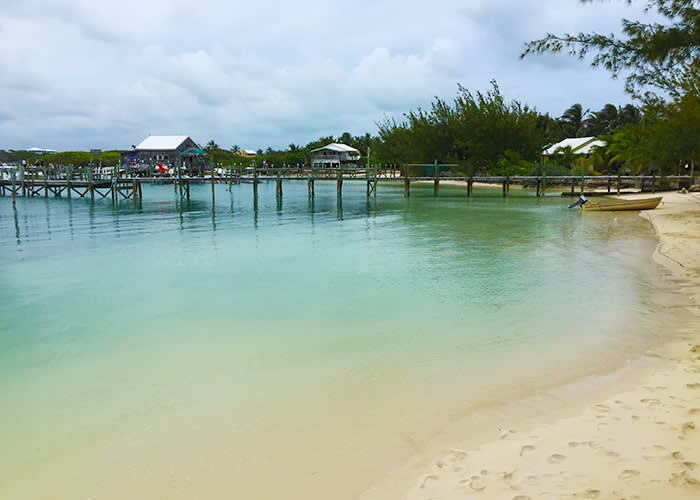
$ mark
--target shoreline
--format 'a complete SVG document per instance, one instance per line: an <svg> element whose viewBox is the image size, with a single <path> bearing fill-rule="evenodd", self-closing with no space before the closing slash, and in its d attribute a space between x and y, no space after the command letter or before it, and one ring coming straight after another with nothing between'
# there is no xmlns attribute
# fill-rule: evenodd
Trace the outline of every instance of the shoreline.
<svg viewBox="0 0 700 500"><path fill-rule="evenodd" d="M408 462L359 497L363 500L403 498L411 500L477 498L525 500L537 498L604 498L687 499L700 497L700 338L697 334L700 298L700 195L663 192L664 204L652 211L639 213L654 226L658 240L653 259L672 273L672 278L684 298L681 307L692 315L691 325L675 325L661 346L612 373L586 379L556 390L486 409L457 422L439 436L430 448L420 452ZM530 407L531 415L527 415L528 406L537 405L537 398L558 398L559 410L543 415ZM626 199L649 197L649 193L620 196Z"/></svg>

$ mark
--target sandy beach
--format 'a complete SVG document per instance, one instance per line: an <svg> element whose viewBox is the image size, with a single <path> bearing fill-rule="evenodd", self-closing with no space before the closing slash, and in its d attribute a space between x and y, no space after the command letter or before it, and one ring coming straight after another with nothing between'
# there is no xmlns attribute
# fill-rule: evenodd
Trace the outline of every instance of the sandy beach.
<svg viewBox="0 0 700 500"><path fill-rule="evenodd" d="M578 498L601 499L700 499L700 264L700 194L675 193L663 193L663 204L655 210L640 213L655 226L659 242L654 258L671 271L683 298L677 306L688 318L668 331L669 341L646 354L637 366L629 366L594 381L583 382L584 388L566 388L557 393L537 395L511 408L506 404L482 413L479 422L465 418L436 440L439 444L418 454L412 462L363 495L362 499L405 498L411 500L479 498L517 500ZM543 416L537 412L537 398L562 399L561 404L551 406L558 409ZM646 194L624 196L630 198L650 196Z"/></svg>

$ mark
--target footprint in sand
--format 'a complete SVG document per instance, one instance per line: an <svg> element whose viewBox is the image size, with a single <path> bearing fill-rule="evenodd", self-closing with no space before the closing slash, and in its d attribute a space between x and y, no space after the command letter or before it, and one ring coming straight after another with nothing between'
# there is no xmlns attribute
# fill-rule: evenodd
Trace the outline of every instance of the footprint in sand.
<svg viewBox="0 0 700 500"><path fill-rule="evenodd" d="M502 432L499 437L500 440L506 439L517 432L517 431L513 429L509 429Z"/></svg>
<svg viewBox="0 0 700 500"><path fill-rule="evenodd" d="M531 445L525 445L524 447L523 445L520 451L520 455L521 457L534 451L535 449L535 447Z"/></svg>
<svg viewBox="0 0 700 500"><path fill-rule="evenodd" d="M530 500L532 499L528 496L524 495L518 495L514 497L513 496L513 500Z"/></svg>
<svg viewBox="0 0 700 500"><path fill-rule="evenodd" d="M610 409L609 406L602 404L597 404L593 406L596 410L596 411L608 413Z"/></svg>
<svg viewBox="0 0 700 500"><path fill-rule="evenodd" d="M618 478L622 480L626 480L640 475L640 472L636 470L630 469L628 469L623 471L623 472L619 474Z"/></svg>
<svg viewBox="0 0 700 500"><path fill-rule="evenodd" d="M687 422L683 424L681 428L682 432L685 434L696 429L694 422Z"/></svg>
<svg viewBox="0 0 700 500"><path fill-rule="evenodd" d="M470 481L469 484L470 488L471 488L475 491L481 491L485 489L486 487L482 480L479 476L473 476Z"/></svg>
<svg viewBox="0 0 700 500"><path fill-rule="evenodd" d="M664 390L668 387L659 385L660 386L644 386L644 389L652 392L662 390Z"/></svg>
<svg viewBox="0 0 700 500"><path fill-rule="evenodd" d="M650 407L655 406L661 405L661 401L655 398L644 398L639 401Z"/></svg>
<svg viewBox="0 0 700 500"><path fill-rule="evenodd" d="M696 389L700 388L700 383L692 383L690 384L686 384L687 387L692 389Z"/></svg>
<svg viewBox="0 0 700 500"><path fill-rule="evenodd" d="M672 473L668 483L678 486L691 486L696 488L700 487L700 482L686 471L683 471L679 473Z"/></svg>
<svg viewBox="0 0 700 500"><path fill-rule="evenodd" d="M431 475L427 475L423 480L420 487L422 489L424 489L432 484L432 482L437 481L439 480L439 476L433 474Z"/></svg>
<svg viewBox="0 0 700 500"><path fill-rule="evenodd" d="M696 415L700 414L700 408L693 408L689 410L689 414L692 415Z"/></svg>
<svg viewBox="0 0 700 500"><path fill-rule="evenodd" d="M686 470L690 471L696 469L697 467L697 463L688 461L683 461L685 462L677 462L673 464L673 465L676 470Z"/></svg>
<svg viewBox="0 0 700 500"><path fill-rule="evenodd" d="M589 489L581 492L575 493L574 494L575 497L588 498L592 499L596 498L601 495L600 494L600 490L593 489Z"/></svg>
<svg viewBox="0 0 700 500"><path fill-rule="evenodd" d="M565 455L559 454L553 454L548 458L548 462L553 464L558 463L565 461L567 457Z"/></svg>

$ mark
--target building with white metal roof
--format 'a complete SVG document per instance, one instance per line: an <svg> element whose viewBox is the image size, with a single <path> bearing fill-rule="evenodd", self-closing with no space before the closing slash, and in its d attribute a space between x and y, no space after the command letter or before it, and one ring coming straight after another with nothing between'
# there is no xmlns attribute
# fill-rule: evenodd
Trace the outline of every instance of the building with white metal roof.
<svg viewBox="0 0 700 500"><path fill-rule="evenodd" d="M577 155L590 155L596 147L604 147L607 143L594 137L581 137L579 138L568 138L555 144L550 146L543 151L543 156L551 156L560 152L568 147L571 148L572 152Z"/></svg>
<svg viewBox="0 0 700 500"><path fill-rule="evenodd" d="M311 162L313 167L336 167L343 163L353 163L359 161L360 157L360 152L356 149L344 144L338 143L332 143L320 148L315 149L311 151Z"/></svg>
<svg viewBox="0 0 700 500"><path fill-rule="evenodd" d="M35 147L31 147L26 151L38 154L45 154L56 153L57 151L52 149Z"/></svg>
<svg viewBox="0 0 700 500"><path fill-rule="evenodd" d="M148 137L135 147L140 162L150 162L152 161L173 163L178 160L182 152L190 148L200 148L189 136L180 135L166 136L155 136L153 135Z"/></svg>
<svg viewBox="0 0 700 500"><path fill-rule="evenodd" d="M237 155L249 158L255 157L257 154L255 150L247 149L239 149L236 153Z"/></svg>

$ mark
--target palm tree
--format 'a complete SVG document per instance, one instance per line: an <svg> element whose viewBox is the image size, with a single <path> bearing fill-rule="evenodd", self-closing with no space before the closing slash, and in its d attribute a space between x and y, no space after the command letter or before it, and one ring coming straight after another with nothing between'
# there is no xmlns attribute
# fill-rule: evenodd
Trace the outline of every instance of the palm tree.
<svg viewBox="0 0 700 500"><path fill-rule="evenodd" d="M560 165L565 167L570 170L573 164L577 157L570 145L562 148L558 148L553 156L557 159L556 160Z"/></svg>
<svg viewBox="0 0 700 500"><path fill-rule="evenodd" d="M606 149L609 155L612 155L610 162L622 162L632 173L636 173L640 171L644 165L649 163L644 147L640 128L630 125L628 125L609 136L604 137L607 143Z"/></svg>
<svg viewBox="0 0 700 500"><path fill-rule="evenodd" d="M562 115L559 120L562 124L564 130L569 137L577 137L581 136L582 128L584 120L589 114L589 110L584 111L581 104L577 103L566 110Z"/></svg>

